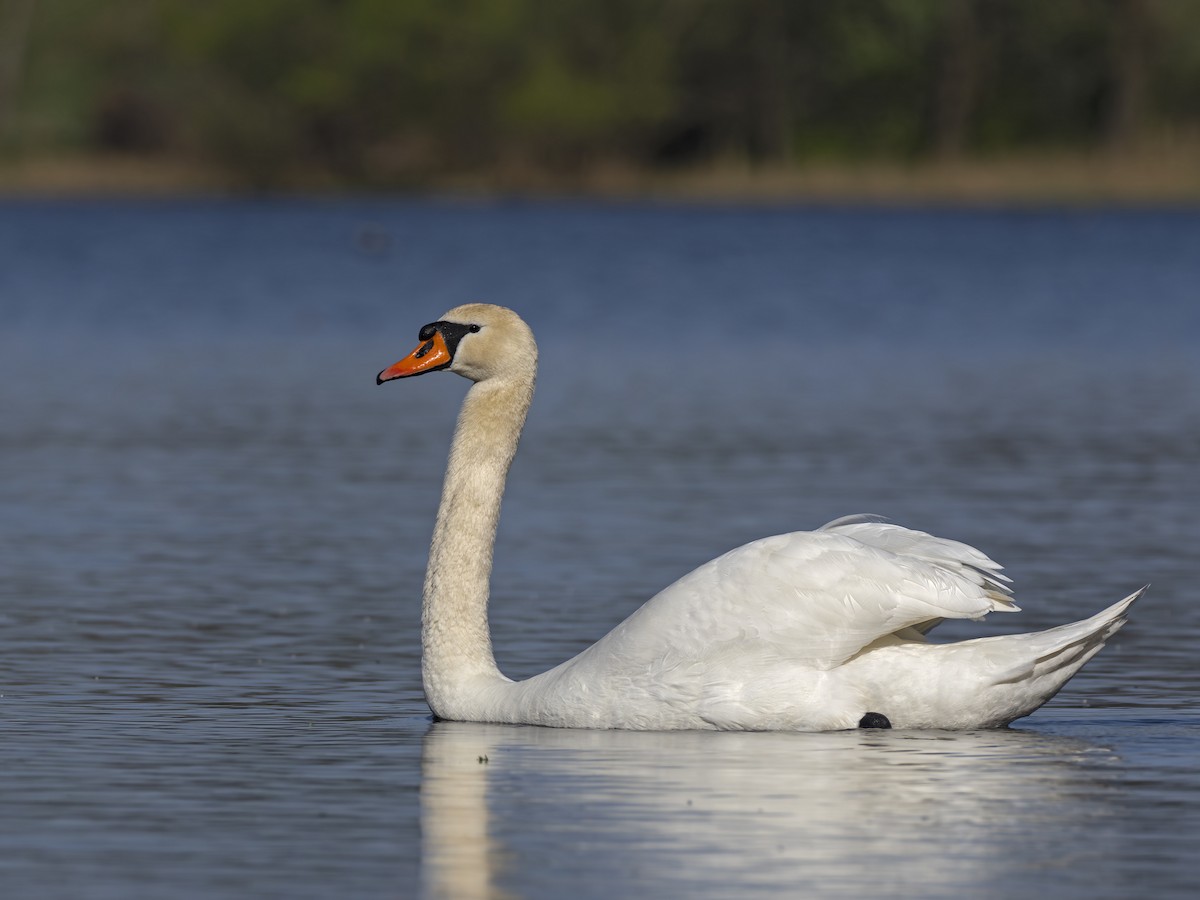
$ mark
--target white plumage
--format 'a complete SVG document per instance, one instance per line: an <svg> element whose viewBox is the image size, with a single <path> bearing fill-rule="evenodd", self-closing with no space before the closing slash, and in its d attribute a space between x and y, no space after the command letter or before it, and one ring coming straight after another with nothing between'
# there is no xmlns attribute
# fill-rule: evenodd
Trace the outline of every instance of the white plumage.
<svg viewBox="0 0 1200 900"><path fill-rule="evenodd" d="M518 315L500 307L472 303L455 309L422 330L422 346L379 376L380 382L445 367L473 379L455 433L426 579L423 619L423 674L427 701L438 718L572 727L651 729L829 730L857 727L870 712L898 728L978 728L1007 724L1044 704L1117 631L1140 591L1089 619L1034 634L1007 635L936 646L923 635L944 618L981 618L991 611L1017 611L1000 566L973 547L865 517L839 519L818 530L767 537L733 550L680 578L575 658L521 683L502 676L492 654L486 614L492 550L504 484L532 396L537 353L531 332Z"/></svg>

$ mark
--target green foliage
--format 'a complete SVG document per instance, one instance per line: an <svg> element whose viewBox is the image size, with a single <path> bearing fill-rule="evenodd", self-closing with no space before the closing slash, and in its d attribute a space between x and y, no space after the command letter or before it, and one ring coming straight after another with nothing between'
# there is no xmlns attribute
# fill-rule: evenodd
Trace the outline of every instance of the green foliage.
<svg viewBox="0 0 1200 900"><path fill-rule="evenodd" d="M1200 117L1200 14L1198 5L1167 0L538 0L34 0L34 27L0 113L0 136L25 153L70 149L169 154L214 162L251 184L267 186L319 179L340 183L398 184L436 174L491 171L511 165L569 171L614 159L641 166L667 166L729 158L783 164L810 157L911 159L934 152L997 152L1052 145L1094 146L1144 130L1195 128Z"/></svg>

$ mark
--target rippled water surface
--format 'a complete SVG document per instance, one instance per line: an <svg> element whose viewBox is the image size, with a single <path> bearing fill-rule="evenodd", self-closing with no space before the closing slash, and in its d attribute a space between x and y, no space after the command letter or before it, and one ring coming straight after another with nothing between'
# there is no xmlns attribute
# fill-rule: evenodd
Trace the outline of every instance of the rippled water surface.
<svg viewBox="0 0 1200 900"><path fill-rule="evenodd" d="M1189 212L966 212L500 204L263 201L258 203L0 204L0 641L0 891L7 897L514 897L945 896L1192 897L1200 887L1191 862L1200 834L1197 554L1200 538L1200 215ZM1024 613L983 623L946 623L946 638L1041 628L1084 616L1152 581L1129 626L1049 705L1012 729L980 733L634 734L430 723L419 689L419 589L447 445L465 383L447 374L376 388L373 374L411 349L420 326L453 305L477 298L517 307L538 333L544 355L538 395L505 502L493 588L493 632L502 669L526 677L580 650L679 574L741 542L865 511L976 544L1008 566Z"/></svg>

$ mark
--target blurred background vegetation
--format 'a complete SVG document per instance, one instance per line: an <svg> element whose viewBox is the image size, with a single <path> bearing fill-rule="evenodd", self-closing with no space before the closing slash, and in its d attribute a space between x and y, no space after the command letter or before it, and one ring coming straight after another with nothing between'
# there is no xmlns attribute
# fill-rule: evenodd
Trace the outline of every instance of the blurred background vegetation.
<svg viewBox="0 0 1200 900"><path fill-rule="evenodd" d="M53 181L53 172L158 172L168 184L257 189L476 187L487 189L635 186L657 178L764 178L767 188L820 172L836 188L839 171L847 188L882 172L990 172L1004 160L1051 160L1045 178L1067 180L1083 166L1176 191L1200 190L1200 2L1184 0L392 0L0 0L0 163L8 186Z"/></svg>

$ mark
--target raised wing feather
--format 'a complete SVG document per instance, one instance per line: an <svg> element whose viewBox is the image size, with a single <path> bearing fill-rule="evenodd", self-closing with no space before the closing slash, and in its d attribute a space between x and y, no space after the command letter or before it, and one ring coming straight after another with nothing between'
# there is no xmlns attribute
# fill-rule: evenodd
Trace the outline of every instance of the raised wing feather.
<svg viewBox="0 0 1200 900"><path fill-rule="evenodd" d="M914 627L926 629L942 618L979 618L994 610L1014 609L998 565L972 547L893 525L876 522L839 520L820 530L769 537L738 548L698 568L667 588L614 630L601 643L634 666L662 658L664 651L677 663L696 662L743 651L749 642L757 645L755 659L789 661L822 669L835 667L881 637Z"/></svg>
<svg viewBox="0 0 1200 900"><path fill-rule="evenodd" d="M957 571L981 586L996 604L994 610L1016 612L1020 609L1011 599L1010 580L1000 572L1001 566L972 546L956 541L936 537L925 532L913 530L887 523L881 516L857 515L840 518L820 527L819 531L837 533L852 537L867 545L887 550L901 556L913 557ZM914 637L925 634L942 621L944 617L937 617L913 625Z"/></svg>
<svg viewBox="0 0 1200 900"><path fill-rule="evenodd" d="M1019 610L1009 596L1011 590L1008 586L1011 580L1002 574L1000 565L972 546L892 524L874 516L851 516L832 521L821 527L818 531L839 534L854 538L864 544L888 551L900 556L917 558L939 566L957 571L986 588L1003 609L1014 611Z"/></svg>

